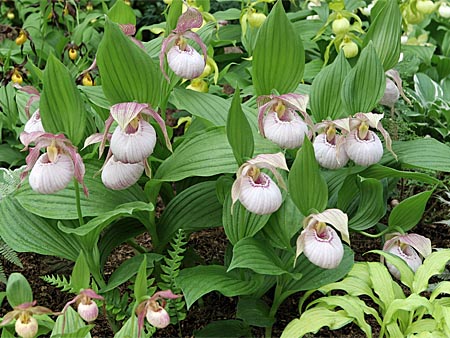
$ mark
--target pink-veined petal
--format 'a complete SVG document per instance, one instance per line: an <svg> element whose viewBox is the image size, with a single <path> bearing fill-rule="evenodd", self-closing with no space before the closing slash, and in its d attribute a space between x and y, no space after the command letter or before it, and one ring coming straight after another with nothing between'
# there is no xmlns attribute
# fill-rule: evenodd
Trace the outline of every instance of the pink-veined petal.
<svg viewBox="0 0 450 338"><path fill-rule="evenodd" d="M343 148L339 148L337 144L339 140L344 139L341 135L336 135L336 144L332 144L328 142L326 138L326 134L322 133L315 138L313 145L316 159L319 164L323 167L329 169L338 169L344 167L347 163L349 159L348 155Z"/></svg>
<svg viewBox="0 0 450 338"><path fill-rule="evenodd" d="M121 103L111 106L110 111L111 115L118 124L123 131L133 119L137 117L142 110L148 107L148 105L140 103L132 102L127 102L125 103Z"/></svg>
<svg viewBox="0 0 450 338"><path fill-rule="evenodd" d="M261 105L258 109L258 125L260 133L263 137L264 135L265 137L263 124L264 118L264 117L268 109L273 105L275 101L271 100ZM258 97L258 105L265 99L268 97L266 96L262 96L264 97Z"/></svg>
<svg viewBox="0 0 450 338"><path fill-rule="evenodd" d="M171 81L170 80L166 72L165 71L164 64L164 60L166 55L168 51L169 45L171 45L172 42L177 39L177 35L173 34L170 34L167 38L163 40L160 55L159 53L160 68L164 76L167 80L167 81Z"/></svg>
<svg viewBox="0 0 450 338"><path fill-rule="evenodd" d="M93 299L104 300L104 297L101 296L97 294L94 290L90 289L85 289L81 291L80 294L85 295Z"/></svg>
<svg viewBox="0 0 450 338"><path fill-rule="evenodd" d="M255 166L261 167L263 167L259 165L268 164L276 168L279 168L284 170L289 171L284 154L281 152L273 154L261 154L248 161L246 161L250 164L257 165Z"/></svg>
<svg viewBox="0 0 450 338"><path fill-rule="evenodd" d="M154 300L162 298L165 299L176 299L182 297L182 295L180 295L174 294L170 289L168 290L162 290L155 293L150 299Z"/></svg>
<svg viewBox="0 0 450 338"><path fill-rule="evenodd" d="M102 142L104 135L103 133L95 133L86 138L82 149L84 149L90 145Z"/></svg>
<svg viewBox="0 0 450 338"><path fill-rule="evenodd" d="M287 149L292 149L300 147L303 143L305 136L308 137L308 128L306 124L295 111L289 110L283 115L289 115L291 120L281 120L276 112L269 112L263 121L263 134L265 137L281 147Z"/></svg>
<svg viewBox="0 0 450 338"><path fill-rule="evenodd" d="M157 328L163 328L167 327L170 323L170 317L167 311L163 308L159 306L158 310L153 310L151 305L147 308L146 317L147 321L153 326Z"/></svg>
<svg viewBox="0 0 450 338"><path fill-rule="evenodd" d="M94 301L89 302L91 303L85 304L82 302L79 303L77 307L77 311L81 318L87 322L89 323L94 321L98 316L99 310L97 305Z"/></svg>
<svg viewBox="0 0 450 338"><path fill-rule="evenodd" d="M288 93L290 94L284 94L278 97L278 99L280 99L284 101L289 107L289 105L294 109L302 112L306 112L306 110L307 104L309 100L309 96L307 95L298 94L292 93Z"/></svg>
<svg viewBox="0 0 450 338"><path fill-rule="evenodd" d="M412 233L410 234L402 235L398 236L399 241L403 243L407 244L414 248L418 253L424 257L426 257L431 254L432 250L431 243L430 239L423 236L416 234Z"/></svg>
<svg viewBox="0 0 450 338"><path fill-rule="evenodd" d="M110 141L111 139L112 134L109 133L109 129L110 129L114 121L114 120L113 116L110 115L105 122L105 129L103 133L103 135L99 148L99 157L100 159L104 151L106 144L106 140Z"/></svg>
<svg viewBox="0 0 450 338"><path fill-rule="evenodd" d="M167 61L170 68L177 76L187 79L193 79L199 77L202 73L205 67L205 61L202 57L194 48L187 44L183 51L178 45L174 45L167 54Z"/></svg>
<svg viewBox="0 0 450 338"><path fill-rule="evenodd" d="M350 244L349 234L348 229L348 216L342 211L338 209L328 209L320 213L310 215L314 220L332 225L336 229L340 232L343 240L349 244Z"/></svg>
<svg viewBox="0 0 450 338"><path fill-rule="evenodd" d="M172 148L164 120L162 118L157 112L150 108L146 108L148 109L143 110L143 113L150 115L152 117L153 117L160 127L162 132L163 133L167 148L172 152Z"/></svg>
<svg viewBox="0 0 450 338"><path fill-rule="evenodd" d="M134 35L136 32L136 26L133 24L119 24L119 26L121 30L125 35L130 36Z"/></svg>
<svg viewBox="0 0 450 338"><path fill-rule="evenodd" d="M174 31L177 33L184 33L189 30L193 28L199 28L202 26L203 22L203 18L200 12L196 9L192 7L188 7L186 11L179 17L176 28Z"/></svg>
<svg viewBox="0 0 450 338"><path fill-rule="evenodd" d="M192 40L196 42L200 47L202 51L205 63L206 65L207 57L207 48L203 41L201 39L199 35L193 32L189 31L188 31L184 33L183 36ZM203 68L204 70L204 67ZM203 73L203 70L202 71Z"/></svg>
<svg viewBox="0 0 450 338"><path fill-rule="evenodd" d="M139 179L142 175L144 171L144 165L142 162L136 163L125 163L118 161L112 155L102 169L102 174L101 176L103 184L108 188L114 190L121 190L126 189L135 184Z"/></svg>
<svg viewBox="0 0 450 338"><path fill-rule="evenodd" d="M347 118L342 118L344 119L339 119L332 121L342 132L350 132L350 131L352 128L351 124L352 120L353 119Z"/></svg>

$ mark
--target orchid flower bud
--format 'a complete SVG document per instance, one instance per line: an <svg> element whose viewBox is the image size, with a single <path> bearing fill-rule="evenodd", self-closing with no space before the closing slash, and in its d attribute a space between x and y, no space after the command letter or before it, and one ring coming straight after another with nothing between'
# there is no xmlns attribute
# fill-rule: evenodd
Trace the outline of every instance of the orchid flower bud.
<svg viewBox="0 0 450 338"><path fill-rule="evenodd" d="M38 331L38 323L36 319L32 316L26 313L23 313L16 321L15 326L15 330L18 336L22 337L23 338L34 338L36 335Z"/></svg>
<svg viewBox="0 0 450 338"><path fill-rule="evenodd" d="M438 11L440 17L448 19L449 17L450 19L450 6L445 2L444 2L440 4Z"/></svg>
<svg viewBox="0 0 450 338"><path fill-rule="evenodd" d="M237 173L237 178L232 187L232 209L235 202L239 200L244 207L250 212L261 215L273 213L278 210L282 203L282 198L281 191L272 179L266 174L260 171L260 168L267 168L273 173L279 183L285 186L281 176L275 169L278 168L288 171L288 169L283 153L259 155L253 159L248 161L241 166Z"/></svg>
<svg viewBox="0 0 450 338"><path fill-rule="evenodd" d="M336 209L329 209L317 214L312 214L305 218L303 225L304 229L301 233L297 240L296 260L300 254L304 253L310 262L324 269L333 269L339 266L344 254L343 245L335 229L327 225L327 223L331 225L340 232L344 241L350 244L348 229L348 216L340 210Z"/></svg>
<svg viewBox="0 0 450 338"><path fill-rule="evenodd" d="M341 44L340 43L339 50L341 50L342 49L346 58L352 58L358 55L358 53L359 49L357 44L349 38L347 37L346 36Z"/></svg>
<svg viewBox="0 0 450 338"><path fill-rule="evenodd" d="M137 182L144 172L145 166L142 162L134 163L126 163L116 160L114 155L109 158L102 170L102 174L101 176L103 184L108 188L114 190L122 190L127 188L133 185Z"/></svg>
<svg viewBox="0 0 450 338"><path fill-rule="evenodd" d="M254 28L258 28L263 24L266 19L266 15L263 13L257 12L253 9L251 10L249 10L247 17L247 21L250 27Z"/></svg>
<svg viewBox="0 0 450 338"><path fill-rule="evenodd" d="M28 133L35 132L44 132L44 130L41 119L39 111L39 109L37 109L32 115L31 117L26 123L24 127L24 131Z"/></svg>
<svg viewBox="0 0 450 338"><path fill-rule="evenodd" d="M280 96L262 96L258 98L258 121L260 133L264 136L283 148L291 149L299 147L303 144L305 134L308 138L308 124L312 126L312 122L309 116L306 112L306 108L309 97L304 95L296 94L285 94ZM303 119L296 112L302 113Z"/></svg>
<svg viewBox="0 0 450 338"><path fill-rule="evenodd" d="M314 140L313 145L317 162L323 167L329 169L336 169L344 167L348 163L349 158L343 146L345 139L343 135L336 135L336 129L333 122L326 122L319 124L319 126L324 125L326 127L323 133L317 135Z"/></svg>
<svg viewBox="0 0 450 338"><path fill-rule="evenodd" d="M402 80L399 73L395 69L391 69L386 72L386 88L383 96L379 103L387 106L393 109L394 105L398 101L400 94L407 104L411 104L410 100L406 96L403 90L402 84Z"/></svg>
<svg viewBox="0 0 450 338"><path fill-rule="evenodd" d="M422 258L424 258L431 254L431 240L425 237L417 234L406 234L395 233L387 235L388 241L387 239L383 247L383 251L396 255L406 262L409 267L415 272L422 263ZM400 279L400 271L393 265L387 262L388 269L394 277ZM384 261L383 256L380 260Z"/></svg>
<svg viewBox="0 0 450 338"><path fill-rule="evenodd" d="M339 14L338 14L337 18L332 22L332 30L335 35L341 35L345 34L349 31L350 27L350 23L348 19Z"/></svg>

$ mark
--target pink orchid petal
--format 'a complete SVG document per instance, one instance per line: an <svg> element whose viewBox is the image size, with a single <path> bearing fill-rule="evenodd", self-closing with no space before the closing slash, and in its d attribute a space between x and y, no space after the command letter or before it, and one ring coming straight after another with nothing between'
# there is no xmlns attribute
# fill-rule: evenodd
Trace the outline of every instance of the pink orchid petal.
<svg viewBox="0 0 450 338"><path fill-rule="evenodd" d="M27 102L25 107L25 111L27 118L30 118L31 114L30 113L30 108L33 103L41 99L39 95L32 95Z"/></svg>
<svg viewBox="0 0 450 338"><path fill-rule="evenodd" d="M199 35L193 32L189 31L188 31L183 34L183 35L188 38L194 41L201 47L204 58L205 63L206 63L207 57L207 50L206 46L199 36Z"/></svg>
<svg viewBox="0 0 450 338"><path fill-rule="evenodd" d="M258 125L260 133L263 136L265 136L264 131L264 123L263 125L264 117L265 115L268 110L275 102L274 100L271 100L262 105L258 108ZM261 100L259 100L261 97L259 97L258 100L258 105L259 103L259 101L263 101Z"/></svg>
<svg viewBox="0 0 450 338"><path fill-rule="evenodd" d="M119 26L121 30L125 35L130 36L134 35L136 32L136 26L133 24L119 24Z"/></svg>
<svg viewBox="0 0 450 338"><path fill-rule="evenodd" d="M177 33L184 33L189 30L193 28L199 28L202 26L203 22L203 18L200 12L196 9L192 7L188 7L187 11L185 12L179 17L176 28L174 31Z"/></svg>
<svg viewBox="0 0 450 338"><path fill-rule="evenodd" d="M104 135L103 133L95 133L86 138L82 149L84 149L89 146L93 144L102 142Z"/></svg>
<svg viewBox="0 0 450 338"><path fill-rule="evenodd" d="M26 158L25 160L26 160L27 165L25 169L21 174L20 177L21 181L23 181L35 164L40 156L40 148L34 147L36 148L29 148L29 153Z"/></svg>
<svg viewBox="0 0 450 338"><path fill-rule="evenodd" d="M90 289L85 289L80 292L81 295L85 295L93 299L104 300L104 297L101 296L97 294L94 290Z"/></svg>
<svg viewBox="0 0 450 338"><path fill-rule="evenodd" d="M11 311L4 315L4 316L1 323L0 322L0 327L5 326L11 322L16 316L20 314L21 311Z"/></svg>
<svg viewBox="0 0 450 338"><path fill-rule="evenodd" d="M243 178L238 176L238 177L234 182L232 186L231 195L232 198L231 213L233 213L233 207L239 198L241 183L242 179Z"/></svg>
<svg viewBox="0 0 450 338"><path fill-rule="evenodd" d="M127 102L125 103L121 103L113 105L110 110L111 115L118 124L123 131L133 119L137 117L142 110L148 107L148 105L134 102Z"/></svg>
<svg viewBox="0 0 450 338"><path fill-rule="evenodd" d="M109 140L111 140L111 135L108 133L110 128L114 121L114 118L110 115L106 121L105 122L105 128L99 149L99 157L100 159L102 155L105 148L107 138ZM108 137L109 135L109 139Z"/></svg>
<svg viewBox="0 0 450 338"><path fill-rule="evenodd" d="M426 257L431 254L432 250L431 243L430 239L427 238L423 236L417 234L411 233L412 234L402 235L398 236L399 241L403 243L407 244L414 248L422 257Z"/></svg>
<svg viewBox="0 0 450 338"><path fill-rule="evenodd" d="M167 38L163 40L160 55L159 53L160 68L164 76L167 80L167 81L171 81L170 80L166 72L165 73L164 62L165 56L168 50L169 46L172 42L178 38L178 36L173 34L172 34L167 37Z"/></svg>
<svg viewBox="0 0 450 338"><path fill-rule="evenodd" d="M350 132L350 131L352 128L351 123L353 119L347 118L342 118L344 119L340 119L332 121L342 132Z"/></svg>
<svg viewBox="0 0 450 338"><path fill-rule="evenodd" d="M163 290L155 293L150 299L151 300L156 300L161 298L166 299L175 299L183 297L184 296L175 294L170 290Z"/></svg>
<svg viewBox="0 0 450 338"><path fill-rule="evenodd" d="M306 233L302 231L302 232L297 239L296 244L296 253L294 262L294 266L295 266L297 258L303 253L304 247L304 240Z"/></svg>
<svg viewBox="0 0 450 338"><path fill-rule="evenodd" d="M172 148L164 120L161 117L157 112L150 108L148 108L143 111L143 112L153 117L160 127L163 133L167 148L172 152Z"/></svg>
<svg viewBox="0 0 450 338"><path fill-rule="evenodd" d="M289 94L284 94L278 97L278 98L282 100L289 105L294 109L298 111L305 112L306 112L306 110L307 104L309 100L309 96L300 94L291 93Z"/></svg>
<svg viewBox="0 0 450 338"><path fill-rule="evenodd" d="M284 170L289 171L284 154L280 152L279 153L273 154L261 154L250 160L247 162L250 164L257 165L255 166L261 167L261 165L266 164L270 165L276 168L279 168Z"/></svg>

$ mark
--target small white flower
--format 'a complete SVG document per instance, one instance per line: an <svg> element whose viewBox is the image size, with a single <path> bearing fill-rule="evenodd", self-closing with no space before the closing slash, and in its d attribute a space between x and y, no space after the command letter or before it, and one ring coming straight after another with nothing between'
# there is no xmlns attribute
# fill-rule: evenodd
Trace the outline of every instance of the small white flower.
<svg viewBox="0 0 450 338"><path fill-rule="evenodd" d="M193 79L198 77L202 74L205 67L205 61L203 56L201 55L193 48L189 45L187 43L183 50L177 45L172 47L167 54L167 61L169 66L176 75L186 79Z"/></svg>
<svg viewBox="0 0 450 338"><path fill-rule="evenodd" d="M110 189L115 190L122 190L127 188L131 186L137 182L142 175L144 171L145 166L142 162L134 163L124 163L115 159L114 154L106 163L102 170L102 181L105 186Z"/></svg>
<svg viewBox="0 0 450 338"><path fill-rule="evenodd" d="M312 214L305 218L303 225L304 229L301 233L297 240L297 245L296 258L303 253L308 259L312 263L324 269L333 269L339 266L342 260L344 253L344 249L340 238L334 229L327 225L327 223L336 228L341 234L344 241L350 244L348 229L348 216L339 209L329 209L317 214Z"/></svg>
<svg viewBox="0 0 450 338"><path fill-rule="evenodd" d="M281 152L276 154L271 154L259 155L243 164L239 169L237 173L237 178L232 187L232 209L235 202L239 200L244 207L249 211L260 215L273 213L282 205L282 198L281 191L272 179L266 174L260 171L260 168L267 168L272 172L280 184L284 185L281 175L276 170L277 167L288 171L284 156Z"/></svg>

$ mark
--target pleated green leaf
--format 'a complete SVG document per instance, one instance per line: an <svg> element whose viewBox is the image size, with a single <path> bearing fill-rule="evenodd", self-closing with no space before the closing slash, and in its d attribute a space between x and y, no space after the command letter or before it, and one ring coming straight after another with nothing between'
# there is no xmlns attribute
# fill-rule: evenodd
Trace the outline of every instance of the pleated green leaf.
<svg viewBox="0 0 450 338"><path fill-rule="evenodd" d="M359 205L356 213L349 221L349 228L355 230L364 230L376 225L381 218L385 215L386 210L383 190L383 186L379 180L370 178L368 179L363 179L359 184L360 194Z"/></svg>
<svg viewBox="0 0 450 338"><path fill-rule="evenodd" d="M117 24L112 23L110 20L106 20L104 36L99 46L97 54L97 62L102 81L102 85L105 96L108 98L111 104L136 101L142 103L149 103L153 107L158 106L160 98L160 89L162 78L159 68L153 60L127 36L121 31Z"/></svg>
<svg viewBox="0 0 450 338"><path fill-rule="evenodd" d="M311 112L317 122L330 118L332 120L348 116L348 113L345 111L343 103L341 99L341 90L343 82L345 78L351 70L351 68L342 51L332 64L325 67L320 72L315 78L312 84L310 98Z"/></svg>
<svg viewBox="0 0 450 338"><path fill-rule="evenodd" d="M73 308L69 306L64 316L60 315L57 319L50 338L90 338L91 336L89 332L95 325L86 325L77 312Z"/></svg>
<svg viewBox="0 0 450 338"><path fill-rule="evenodd" d="M166 22L166 30L165 35L167 36L170 32L176 28L179 17L182 13L182 4L183 4L181 0L173 0L169 8L169 9Z"/></svg>
<svg viewBox="0 0 450 338"><path fill-rule="evenodd" d="M234 156L239 166L252 157L254 149L254 143L252 130L246 117L242 109L239 88L237 88L234 93L230 109L228 115L226 130L229 144L231 145Z"/></svg>
<svg viewBox="0 0 450 338"><path fill-rule="evenodd" d="M406 178L411 179L430 184L439 184L440 182L439 180L426 174L417 172L405 171L398 170L388 167L383 166L376 163L360 173L361 176L369 178L374 178L379 180L385 178Z"/></svg>
<svg viewBox="0 0 450 338"><path fill-rule="evenodd" d="M83 251L81 251L77 259L73 268L70 280L72 288L78 292L82 290L82 289L86 289L90 287L90 271Z"/></svg>
<svg viewBox="0 0 450 338"><path fill-rule="evenodd" d="M2 199L0 206L0 231L2 235L2 239L13 249L18 252L34 252L39 254L56 256L75 261L77 258L81 249L81 245L75 236L66 234L59 230L55 224L51 224L47 221L26 210L20 206L16 199L7 197Z"/></svg>
<svg viewBox="0 0 450 338"><path fill-rule="evenodd" d="M69 71L54 55L50 55L44 72L43 85L43 90L40 101L40 113L43 125L46 131L54 134L63 133L69 138L74 145L78 145L82 142L86 125L86 117L84 105L81 96Z"/></svg>
<svg viewBox="0 0 450 338"><path fill-rule="evenodd" d="M88 198L81 194L81 208L83 216L97 216L115 209L119 205L129 202L146 200L145 195L140 187L135 185L125 190L119 191L108 190L103 184L99 176L94 177L95 173L101 168L101 162L85 162L86 172L84 179L90 194ZM69 184L67 188L54 194L47 195L36 193L29 187L28 183L24 183L15 196L22 207L28 211L43 217L53 219L77 219L78 217L75 202L75 190L73 184Z"/></svg>
<svg viewBox="0 0 450 338"><path fill-rule="evenodd" d="M302 276L301 272L293 274L286 270L280 258L276 254L274 249L266 242L260 239L250 238L244 238L235 244L233 248L233 258L227 271L230 271L236 268L247 268L259 274L275 276L287 274L296 279L300 279Z"/></svg>
<svg viewBox="0 0 450 338"><path fill-rule="evenodd" d="M229 194L225 201L223 207L223 226L228 239L233 245L242 239L253 236L265 226L271 215L259 215L249 212L238 200L233 207L233 214L231 214L231 198Z"/></svg>
<svg viewBox="0 0 450 338"><path fill-rule="evenodd" d="M138 303L142 301L142 300L147 294L147 276L148 278L147 269L147 257L144 255L141 263L137 271L137 274L136 279L134 285L134 294L135 298Z"/></svg>
<svg viewBox="0 0 450 338"><path fill-rule="evenodd" d="M414 277L412 292L419 294L427 289L430 278L435 275L439 274L443 272L447 263L450 259L450 249L444 249L432 253L426 258L421 266L417 270Z"/></svg>
<svg viewBox="0 0 450 338"><path fill-rule="evenodd" d="M6 296L11 307L15 307L22 304L32 302L34 298L33 297L32 290L26 278L20 273L15 272L10 275L7 282L6 289Z"/></svg>
<svg viewBox="0 0 450 338"><path fill-rule="evenodd" d="M341 95L345 110L348 115L360 112L370 112L378 103L384 94L386 83L384 71L383 67L372 43L370 42L362 51L356 66L352 69L344 80Z"/></svg>
<svg viewBox="0 0 450 338"><path fill-rule="evenodd" d="M222 226L222 206L219 202L216 195L216 181L207 181L191 186L175 196L166 207L159 220L157 229L159 238L159 245L164 246L172 237L178 229L183 229L186 231L197 231L203 229Z"/></svg>
<svg viewBox="0 0 450 338"><path fill-rule="evenodd" d="M113 22L120 24L131 24L136 25L136 17L131 6L126 4L123 0L117 0L115 3L108 12L107 17Z"/></svg>
<svg viewBox="0 0 450 338"><path fill-rule="evenodd" d="M406 232L413 228L420 220L423 216L427 202L434 190L425 191L410 197L400 202L392 211L389 217L388 222L389 227L400 227Z"/></svg>
<svg viewBox="0 0 450 338"><path fill-rule="evenodd" d="M256 279L246 280L241 279L238 274L226 271L226 267L217 265L209 265L207 266L199 266L191 268L183 269L175 280L177 284L182 290L188 309L191 307L194 302L204 295L213 291L217 291L227 297L232 297L238 295L248 295L253 293L258 290L259 284Z"/></svg>
<svg viewBox="0 0 450 338"><path fill-rule="evenodd" d="M294 91L302 79L305 65L305 57L303 44L299 34L295 31L283 8L282 1L277 1L264 23L259 30L253 54L252 74L256 95L266 95L271 93L273 89L277 90L279 94L289 93Z"/></svg>
<svg viewBox="0 0 450 338"><path fill-rule="evenodd" d="M298 152L289 174L288 183L290 196L297 207L301 212L305 216L309 215L312 209L314 209L320 212L326 208L328 201L328 188L325 180L321 175L318 164L315 158L314 149L309 139L306 138L302 146Z"/></svg>
<svg viewBox="0 0 450 338"><path fill-rule="evenodd" d="M268 327L274 325L275 319L270 314L270 308L265 301L257 298L245 297L240 297L239 301L237 306L236 317L242 319L247 323L254 326L263 327Z"/></svg>
<svg viewBox="0 0 450 338"><path fill-rule="evenodd" d="M363 42L363 46L366 46L371 40L385 71L394 67L398 62L400 54L400 37L402 33L402 17L398 3L394 0L384 0L385 5L383 7L378 13L372 22L366 35Z"/></svg>

